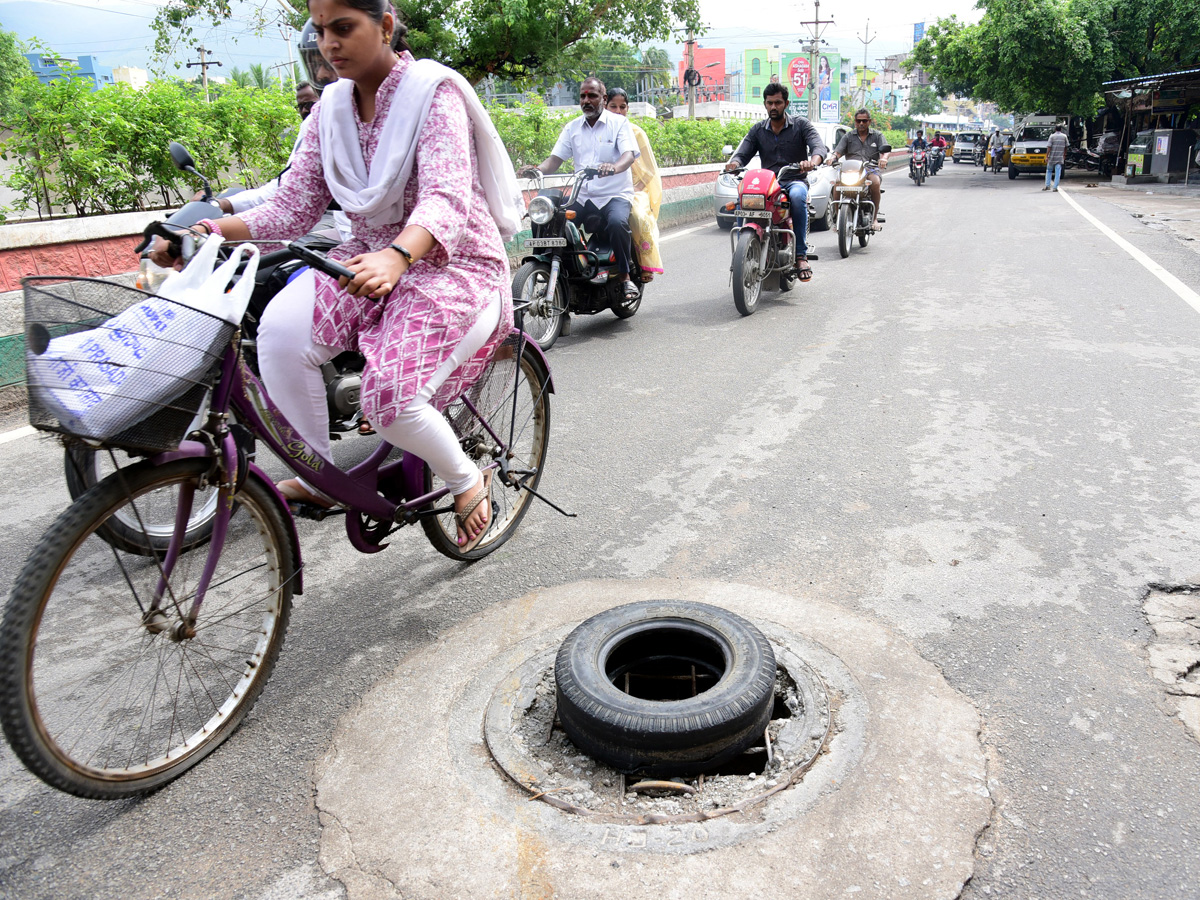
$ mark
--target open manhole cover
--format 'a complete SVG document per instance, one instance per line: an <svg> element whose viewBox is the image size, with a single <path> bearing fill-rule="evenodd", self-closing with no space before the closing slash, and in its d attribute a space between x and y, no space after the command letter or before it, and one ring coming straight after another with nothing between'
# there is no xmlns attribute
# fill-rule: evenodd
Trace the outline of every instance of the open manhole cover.
<svg viewBox="0 0 1200 900"><path fill-rule="evenodd" d="M695 850L752 835L779 818L798 814L820 794L836 786L861 753L866 708L850 674L824 649L773 624L756 622L775 654L775 679L769 724L747 750L707 771L686 776L626 774L587 755L572 742L556 716L555 665L558 643L545 646L501 680L487 707L483 733L490 753L503 772L530 797L564 814L562 826L592 840L601 826L610 838L628 829L627 848L643 848L651 838L644 825L700 826L660 836L667 846ZM654 682L639 688L643 695L665 700L703 691L702 673L668 671L642 677ZM805 777L818 765L823 771L805 791ZM622 688L639 689L627 679L621 679Z"/></svg>

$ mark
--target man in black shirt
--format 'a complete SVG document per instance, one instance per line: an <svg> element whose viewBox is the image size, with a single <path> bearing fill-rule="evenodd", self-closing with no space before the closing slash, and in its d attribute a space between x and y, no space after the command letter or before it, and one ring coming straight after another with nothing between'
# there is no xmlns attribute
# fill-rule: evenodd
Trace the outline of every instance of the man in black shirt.
<svg viewBox="0 0 1200 900"><path fill-rule="evenodd" d="M845 135L829 158L831 164L841 157L847 157L861 160L865 163L883 168L887 167L889 155L881 150L887 144L879 132L870 131L871 120L869 110L859 109L855 114L854 119L856 130ZM881 187L881 178L877 171L868 170L867 176L871 198L875 208L875 224L882 224L885 220L880 211Z"/></svg>
<svg viewBox="0 0 1200 900"><path fill-rule="evenodd" d="M762 166L778 174L785 165L799 164L804 174L820 165L828 151L817 131L807 118L787 115L788 89L782 84L770 83L763 90L764 104L769 118L754 124L725 167L728 172L743 165L757 153ZM786 185L792 211L793 227L797 240L796 270L800 281L809 281L813 273L807 261L808 186L804 176Z"/></svg>

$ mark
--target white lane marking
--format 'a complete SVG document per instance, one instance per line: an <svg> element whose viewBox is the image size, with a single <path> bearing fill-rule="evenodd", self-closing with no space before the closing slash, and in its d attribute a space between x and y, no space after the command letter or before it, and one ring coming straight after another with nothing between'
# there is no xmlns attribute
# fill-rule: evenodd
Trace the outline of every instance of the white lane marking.
<svg viewBox="0 0 1200 900"><path fill-rule="evenodd" d="M35 434L37 430L30 426L25 426L14 430L0 434L0 444L2 444Z"/></svg>
<svg viewBox="0 0 1200 900"><path fill-rule="evenodd" d="M1071 206L1100 231L1125 251L1178 296L1198 312L1200 312L1200 295L1189 287L1143 252L1121 237L1088 212L1076 201L1071 198L1065 189L1060 188L1059 193Z"/></svg>
<svg viewBox="0 0 1200 900"><path fill-rule="evenodd" d="M716 224L714 221L707 224L688 228L678 231L674 231L664 236L660 237L660 243L664 243L699 231L713 228Z"/></svg>

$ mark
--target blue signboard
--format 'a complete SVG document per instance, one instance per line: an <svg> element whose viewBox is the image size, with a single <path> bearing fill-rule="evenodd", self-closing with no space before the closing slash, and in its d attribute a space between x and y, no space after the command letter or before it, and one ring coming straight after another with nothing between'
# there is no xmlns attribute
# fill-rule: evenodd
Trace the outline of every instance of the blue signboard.
<svg viewBox="0 0 1200 900"><path fill-rule="evenodd" d="M914 44L919 43L923 38L925 30L925 22L914 23Z"/></svg>

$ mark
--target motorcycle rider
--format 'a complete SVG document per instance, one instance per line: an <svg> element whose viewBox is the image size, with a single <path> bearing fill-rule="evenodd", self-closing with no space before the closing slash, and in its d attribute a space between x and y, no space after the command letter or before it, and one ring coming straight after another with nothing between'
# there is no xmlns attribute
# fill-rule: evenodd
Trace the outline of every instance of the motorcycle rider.
<svg viewBox="0 0 1200 900"><path fill-rule="evenodd" d="M914 154L910 154L910 178L915 170L913 158L916 150L928 150L928 144L923 135L923 129L917 129L916 136L912 141L910 147Z"/></svg>
<svg viewBox="0 0 1200 900"><path fill-rule="evenodd" d="M856 130L845 134L829 158L830 165L834 163L840 158L845 157L862 160L868 166L877 165L882 169L886 169L890 153L880 152L887 143L881 134L870 130L871 117L868 109L862 108L855 113L854 120ZM866 175L869 185L870 196L875 208L875 217L871 227L876 231L885 220L880 210L881 192L881 177L877 171L868 168Z"/></svg>
<svg viewBox="0 0 1200 900"><path fill-rule="evenodd" d="M940 132L935 132L934 137L929 143L930 149L940 151L935 155L934 164L934 172L941 167L948 144Z"/></svg>
<svg viewBox="0 0 1200 900"><path fill-rule="evenodd" d="M620 272L624 296L630 300L638 298L638 288L630 278L632 233L629 221L635 191L630 169L640 152L627 119L605 109L606 87L597 77L587 77L580 86L580 107L584 115L568 123L563 129L550 155L540 165L523 167L518 174L527 175L536 169L546 175L555 173L566 159L573 159L577 171L590 166L598 168L600 177L584 184L571 208L582 221L598 214L612 246Z"/></svg>
<svg viewBox="0 0 1200 900"><path fill-rule="evenodd" d="M767 118L756 123L749 131L725 167L726 172L742 166L757 154L763 167L777 173L788 164L798 164L804 175L786 185L797 242L795 267L798 279L803 282L811 281L812 271L807 259L808 193L806 174L820 165L828 150L814 126L806 117L787 115L789 92L783 84L772 82L762 89Z"/></svg>

